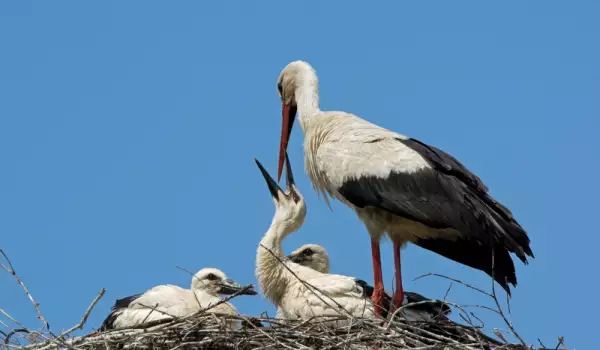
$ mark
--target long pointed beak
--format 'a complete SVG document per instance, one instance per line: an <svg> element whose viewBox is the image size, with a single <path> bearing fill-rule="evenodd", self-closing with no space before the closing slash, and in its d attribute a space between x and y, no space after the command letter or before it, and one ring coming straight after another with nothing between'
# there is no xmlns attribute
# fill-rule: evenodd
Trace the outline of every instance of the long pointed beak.
<svg viewBox="0 0 600 350"><path fill-rule="evenodd" d="M219 286L220 286L219 293L225 295L229 295L234 294L238 292L244 288L239 284L230 279L228 279L222 282L221 282ZM241 293L243 295L257 295L257 293L252 287L248 289Z"/></svg>
<svg viewBox="0 0 600 350"><path fill-rule="evenodd" d="M286 185L288 190L291 190L293 185L295 185L293 174L290 161L288 155L287 151L285 151L286 174Z"/></svg>
<svg viewBox="0 0 600 350"><path fill-rule="evenodd" d="M300 263L304 261L305 259L299 255L288 255L287 258L291 261L295 263Z"/></svg>
<svg viewBox="0 0 600 350"><path fill-rule="evenodd" d="M283 164L285 160L285 152L287 148L293 125L298 107L282 103L282 128L280 142L278 173L277 179L280 180L283 168Z"/></svg>
<svg viewBox="0 0 600 350"><path fill-rule="evenodd" d="M270 192L274 199L277 200L279 199L279 195L284 193L282 189L279 186L273 179L258 160L256 158L255 161L264 178L266 182Z"/></svg>

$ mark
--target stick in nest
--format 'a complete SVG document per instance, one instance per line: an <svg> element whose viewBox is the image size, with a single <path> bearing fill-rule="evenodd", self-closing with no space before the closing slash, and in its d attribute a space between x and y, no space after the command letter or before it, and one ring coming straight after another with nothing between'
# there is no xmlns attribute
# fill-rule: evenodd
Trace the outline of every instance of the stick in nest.
<svg viewBox="0 0 600 350"><path fill-rule="evenodd" d="M62 338L68 335L74 331L78 329L82 329L86 322L90 314L98 302L103 296L105 294L106 290L107 289L103 288L101 290L91 303L86 311L83 316L80 322L66 331L60 334L61 335L56 338Z"/></svg>
<svg viewBox="0 0 600 350"><path fill-rule="evenodd" d="M516 331L514 327L510 321L509 321L504 312L499 301L496 293L494 275L493 276L494 260L494 256L492 253L492 273L491 277L492 287L492 292L490 293L464 282L444 275L433 273L428 273L417 277L413 280L417 280L422 278L431 276L443 278L460 284L464 286L477 292L487 296L493 300L495 304L497 309L494 309L486 306L474 305L474 306L494 312L502 318L504 323L508 326L513 336L518 339L523 346L526 346L526 343L520 335Z"/></svg>
<svg viewBox="0 0 600 350"><path fill-rule="evenodd" d="M42 330L45 328L49 331L51 327L44 317L39 307L39 303L35 301L35 300L22 280L18 275L15 270L10 259L8 257L6 253L0 248L0 253L6 261L8 265L0 264L0 266L14 278L24 291L27 296L31 302L37 313L37 318L43 323Z"/></svg>

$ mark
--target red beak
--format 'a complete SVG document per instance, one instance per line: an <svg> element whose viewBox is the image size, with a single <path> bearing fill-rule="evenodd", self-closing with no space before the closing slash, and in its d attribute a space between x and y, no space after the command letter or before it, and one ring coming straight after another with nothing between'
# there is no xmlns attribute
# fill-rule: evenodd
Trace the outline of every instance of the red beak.
<svg viewBox="0 0 600 350"><path fill-rule="evenodd" d="M286 105L284 102L282 105L282 129L280 143L279 158L278 173L277 180L279 180L281 176L286 155L286 152L294 121L297 110L297 106Z"/></svg>

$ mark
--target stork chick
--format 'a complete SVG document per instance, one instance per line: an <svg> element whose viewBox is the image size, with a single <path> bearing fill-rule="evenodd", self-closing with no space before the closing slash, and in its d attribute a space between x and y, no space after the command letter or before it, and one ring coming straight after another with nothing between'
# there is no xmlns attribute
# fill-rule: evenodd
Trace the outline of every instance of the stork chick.
<svg viewBox="0 0 600 350"><path fill-rule="evenodd" d="M449 306L440 301L429 299L417 293L405 291L402 306L403 308L398 316L406 320L413 321L428 321L447 320L446 316L450 314L451 310ZM329 257L326 249L320 245L314 244L305 244L287 256L289 260L296 263L310 268L323 273L329 273L330 269ZM385 292L382 317L387 318L391 305L392 297ZM374 288L361 280L356 281L364 286L366 297L372 297Z"/></svg>
<svg viewBox="0 0 600 350"><path fill-rule="evenodd" d="M322 273L330 273L330 261L328 253L324 247L320 245L316 244L304 244L304 245L295 250L289 255L286 257L290 260L298 264L305 266Z"/></svg>
<svg viewBox="0 0 600 350"><path fill-rule="evenodd" d="M117 300L110 313L103 323L100 329L102 331L111 329L129 327L156 320L189 316L221 301L219 295L229 295L242 291L242 286L227 277L222 271L215 268L205 268L193 275L191 283L191 289L185 289L175 285L161 285L154 287L143 293ZM238 315L236 308L228 302L224 302L206 311L210 313L230 315ZM256 295L255 289L251 288L241 292L241 294ZM235 328L238 323L234 320L228 320L228 327Z"/></svg>
<svg viewBox="0 0 600 350"><path fill-rule="evenodd" d="M321 316L352 316L353 318L370 317L374 316L373 307L370 299L364 296L365 292L363 286L352 277L323 273L314 270L287 260L283 253L281 244L284 239L302 226L306 215L306 205L300 192L295 186L289 160L286 153L286 185L287 193L283 191L271 177L257 159L256 162L266 182L275 204L276 210L270 227L261 240L257 250L256 267L256 276L263 293L278 309L278 315L284 318L292 320L305 320ZM347 321L335 322L338 326L348 323Z"/></svg>

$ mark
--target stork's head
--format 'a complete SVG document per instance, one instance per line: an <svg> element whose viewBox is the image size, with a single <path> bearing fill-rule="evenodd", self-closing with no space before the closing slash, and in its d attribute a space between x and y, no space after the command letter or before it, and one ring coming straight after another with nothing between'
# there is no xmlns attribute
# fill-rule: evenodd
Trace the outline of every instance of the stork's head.
<svg viewBox="0 0 600 350"><path fill-rule="evenodd" d="M324 247L316 244L305 244L287 256L291 261L322 273L329 273L330 267L328 254Z"/></svg>
<svg viewBox="0 0 600 350"><path fill-rule="evenodd" d="M278 78L277 85L278 91L282 104L282 130L281 134L278 171L277 178L279 182L283 168L284 156L290 137L297 110L296 92L298 88L307 84L318 90L318 82L316 74L313 68L306 61L295 61L288 64L281 72Z"/></svg>
<svg viewBox="0 0 600 350"><path fill-rule="evenodd" d="M230 295L240 291L243 287L239 284L228 278L221 270L214 268L204 268L197 272L193 277L191 286L193 291L202 291L215 296L220 294L225 295ZM250 295L255 295L258 293L252 288L242 292L241 294Z"/></svg>
<svg viewBox="0 0 600 350"><path fill-rule="evenodd" d="M267 183L267 185L272 196L276 207L276 213L273 221L283 225L285 233L288 234L297 231L302 225L306 216L306 206L302 195L295 185L290 163L286 152L285 154L286 172L286 191L284 192L264 168L260 162L254 159Z"/></svg>

